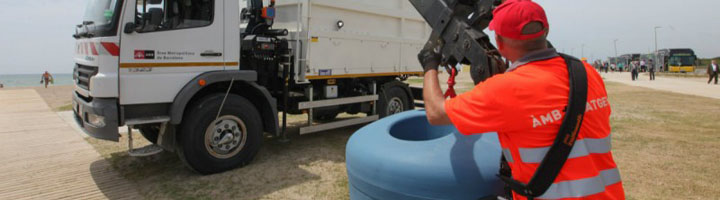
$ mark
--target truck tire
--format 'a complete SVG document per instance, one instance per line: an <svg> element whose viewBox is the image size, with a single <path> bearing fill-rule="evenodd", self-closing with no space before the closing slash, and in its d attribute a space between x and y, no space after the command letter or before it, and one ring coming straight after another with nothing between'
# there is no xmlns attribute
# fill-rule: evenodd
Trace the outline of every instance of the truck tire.
<svg viewBox="0 0 720 200"><path fill-rule="evenodd" d="M152 125L148 126L144 126L140 128L139 127L139 132L150 142L154 144L157 144L160 128L159 125Z"/></svg>
<svg viewBox="0 0 720 200"><path fill-rule="evenodd" d="M224 98L225 94L214 94L201 99L190 107L181 124L178 152L180 158L188 167L201 174L212 174L222 172L244 166L250 163L258 152L263 143L261 116L253 104L244 97L233 94L228 95L219 117L217 115Z"/></svg>
<svg viewBox="0 0 720 200"><path fill-rule="evenodd" d="M391 115L409 110L411 107L411 103L410 99L405 91L401 87L397 86L392 86L380 92L378 103L377 112L381 118L383 118Z"/></svg>

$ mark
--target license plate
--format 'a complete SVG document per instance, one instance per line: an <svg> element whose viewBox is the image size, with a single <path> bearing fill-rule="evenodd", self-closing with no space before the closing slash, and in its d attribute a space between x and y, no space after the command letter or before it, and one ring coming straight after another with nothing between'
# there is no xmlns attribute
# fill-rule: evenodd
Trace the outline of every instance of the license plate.
<svg viewBox="0 0 720 200"><path fill-rule="evenodd" d="M81 120L82 121L84 122L84 115L82 106L78 105L80 104L76 102L73 102L74 105L73 106L76 113L75 113Z"/></svg>

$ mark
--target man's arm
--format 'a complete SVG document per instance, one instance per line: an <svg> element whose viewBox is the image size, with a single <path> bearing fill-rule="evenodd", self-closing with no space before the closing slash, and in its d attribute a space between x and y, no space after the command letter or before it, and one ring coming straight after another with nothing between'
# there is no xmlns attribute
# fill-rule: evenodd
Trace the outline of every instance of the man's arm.
<svg viewBox="0 0 720 200"><path fill-rule="evenodd" d="M438 70L433 69L425 72L424 79L423 97L427 114L427 118L430 124L438 126L441 125L450 125L451 122L445 110L445 98L440 87L439 83L438 74Z"/></svg>

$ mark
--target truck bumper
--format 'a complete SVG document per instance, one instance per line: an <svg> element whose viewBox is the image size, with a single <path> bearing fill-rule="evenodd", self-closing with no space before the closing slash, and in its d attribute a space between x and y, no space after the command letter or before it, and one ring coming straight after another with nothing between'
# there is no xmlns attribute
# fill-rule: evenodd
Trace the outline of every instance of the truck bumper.
<svg viewBox="0 0 720 200"><path fill-rule="evenodd" d="M74 116L76 122L86 134L98 139L113 141L117 142L119 141L118 120L118 100L113 98L95 98L88 101L82 98L75 92L73 92L73 104Z"/></svg>

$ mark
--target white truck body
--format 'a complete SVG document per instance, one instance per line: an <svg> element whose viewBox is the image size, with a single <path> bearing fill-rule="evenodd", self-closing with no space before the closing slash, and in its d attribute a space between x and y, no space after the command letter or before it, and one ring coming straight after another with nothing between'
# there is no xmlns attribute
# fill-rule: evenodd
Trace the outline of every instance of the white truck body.
<svg viewBox="0 0 720 200"><path fill-rule="evenodd" d="M362 1L344 0L279 0L277 7L277 16L274 27L288 29L292 48L301 50L296 52L297 81L303 82L308 80L333 78L407 74L421 74L416 55L422 48L431 30L407 0L366 0ZM177 83L188 82L201 73L209 71L232 69L239 59L240 29L232 30L231 27L242 27L240 17L230 9L244 7L245 1L234 1L217 1L215 5L217 10L225 9L225 16L215 15L213 23L207 27L158 32L122 34L120 61L120 104L171 103L184 84ZM152 50L158 53L155 60L135 59L134 55L136 50ZM222 52L224 57L209 58L200 56L203 51ZM124 9L123 21L132 21L136 10ZM196 66L188 65L208 62L229 64L212 66ZM162 56L161 52L185 54L194 53L190 55ZM146 63L157 63L152 67L135 67ZM342 29L337 28L337 21L343 21L345 25ZM131 7L134 1L128 0L125 7ZM180 58L182 59L158 59L164 57ZM133 70L149 70L153 72L138 72ZM182 66L173 66L172 62ZM301 13L298 19L298 9ZM187 41L182 43L172 41ZM296 41L300 39L300 46Z"/></svg>
<svg viewBox="0 0 720 200"><path fill-rule="evenodd" d="M90 135L97 138L118 141L117 126L128 125L146 130L143 134L147 138L147 130L155 130L155 142L167 150L173 151L176 146L175 128L191 122L184 121L193 106L208 95L222 93L226 95L232 93L249 100L260 113L263 123L262 131L279 135L278 113L308 114L308 125L312 126L315 113L322 119L331 119L341 112L369 114L367 118L333 123L300 130L303 134L372 121L384 116L412 108L413 95L409 88L398 80L422 73L416 55L421 49L432 30L406 0L281 0L277 1L245 0L90 0L83 24L78 26L75 62L76 85L73 106L79 125ZM260 8L275 13L274 17L259 16ZM253 21L248 19L259 19L268 21ZM255 23L255 27L249 27L248 23Z"/></svg>
<svg viewBox="0 0 720 200"><path fill-rule="evenodd" d="M292 40L300 39L300 44L310 44L292 47L301 50L296 52L301 59L296 66L301 66L305 69L297 76L297 81L334 77L346 77L373 76L379 74L395 74L413 72L419 72L416 53L421 50L430 33L431 29L407 0L306 0L300 1L286 0L277 2L277 16L274 27L288 29ZM337 22L341 22L345 25L340 29Z"/></svg>

